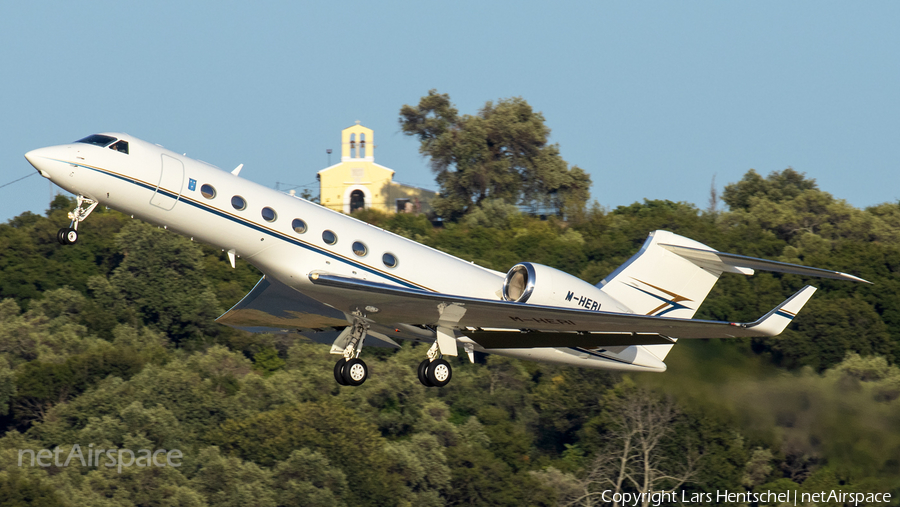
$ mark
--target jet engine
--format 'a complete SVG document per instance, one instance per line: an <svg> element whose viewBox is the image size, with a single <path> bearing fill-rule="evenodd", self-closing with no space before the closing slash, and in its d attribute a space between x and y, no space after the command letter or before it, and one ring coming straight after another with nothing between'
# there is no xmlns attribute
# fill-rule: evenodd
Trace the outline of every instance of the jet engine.
<svg viewBox="0 0 900 507"><path fill-rule="evenodd" d="M540 264L525 262L513 266L507 274L502 287L502 299L509 301L546 306L565 307L595 311L607 311L631 313L630 310L598 288L576 277L562 271Z"/></svg>

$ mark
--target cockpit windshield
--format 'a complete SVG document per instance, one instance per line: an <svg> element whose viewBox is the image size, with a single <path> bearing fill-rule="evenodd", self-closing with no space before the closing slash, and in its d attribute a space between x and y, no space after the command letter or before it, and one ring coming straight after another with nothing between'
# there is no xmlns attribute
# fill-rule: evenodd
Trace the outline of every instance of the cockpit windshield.
<svg viewBox="0 0 900 507"><path fill-rule="evenodd" d="M119 140L108 148L117 151L121 153L127 154L129 153L128 142L123 140Z"/></svg>
<svg viewBox="0 0 900 507"><path fill-rule="evenodd" d="M76 141L78 143L84 143L104 147L108 146L112 143L116 141L116 138L110 136L95 134Z"/></svg>

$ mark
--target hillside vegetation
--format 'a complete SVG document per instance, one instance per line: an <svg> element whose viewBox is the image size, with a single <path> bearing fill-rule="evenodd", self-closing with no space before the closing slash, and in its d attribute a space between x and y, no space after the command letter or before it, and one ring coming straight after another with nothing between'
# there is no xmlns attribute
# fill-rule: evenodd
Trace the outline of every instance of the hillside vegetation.
<svg viewBox="0 0 900 507"><path fill-rule="evenodd" d="M891 203L860 210L818 189L813 181L790 169L763 177L751 171L721 194L727 210L702 210L689 203L652 200L608 210L595 206L567 222L525 216L509 205L488 200L456 222L437 229L423 216L360 212L356 217L500 272L523 260L546 264L595 283L636 252L651 231L663 228L695 239L719 250L848 272L874 282L870 285L763 273L750 277L724 275L696 317L737 321L754 320L808 282L821 288L785 333L773 339L680 342L669 356L667 373L625 375L517 361L489 355L470 365L465 355L453 360L454 380L443 389L421 387L414 372L427 347L407 344L398 350L364 349L371 376L359 389L336 385L328 347L290 336L252 335L216 325L213 319L247 293L261 275L244 261L232 270L224 253L110 210L100 210L90 217L77 244L61 248L55 236L73 202L58 196L44 217L25 212L0 228L0 505L188 506L477 505L598 505L601 490L636 492L676 487L690 494L714 491L881 491L900 497L900 282L900 205ZM64 459L75 443L86 449L180 449L181 467L166 467L18 466L19 449L60 449Z"/></svg>

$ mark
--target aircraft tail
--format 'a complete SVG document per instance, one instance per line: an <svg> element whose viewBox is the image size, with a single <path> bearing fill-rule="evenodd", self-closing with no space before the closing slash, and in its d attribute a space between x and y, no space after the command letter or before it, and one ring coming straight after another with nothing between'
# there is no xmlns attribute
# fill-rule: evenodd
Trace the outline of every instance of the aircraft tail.
<svg viewBox="0 0 900 507"><path fill-rule="evenodd" d="M672 317L680 319L691 319L722 273L736 273L744 275L753 275L755 269L857 282L872 283L858 277L841 272L720 252L703 244L668 231L653 231L639 252L597 284L598 288L614 298L636 314ZM664 361L673 344L658 345L640 345ZM801 306L808 300L814 289L804 289ZM789 319L782 323L787 326Z"/></svg>
<svg viewBox="0 0 900 507"><path fill-rule="evenodd" d="M670 232L660 230L651 233L640 250L633 257L596 285L600 289L617 300L636 314L691 319L720 276L723 270L706 269L660 246L662 244L672 244L700 250L713 250L706 245ZM663 361L675 343L641 346Z"/></svg>
<svg viewBox="0 0 900 507"><path fill-rule="evenodd" d="M727 272L752 275L756 269L869 283L855 276L839 272L719 252L703 244L668 231L659 230L650 234L640 251L596 286L636 314L691 319L722 273ZM643 345L662 361L668 353L673 344Z"/></svg>
<svg viewBox="0 0 900 507"><path fill-rule="evenodd" d="M694 251L716 253L714 249L696 241L665 231L658 230L650 234L640 251L597 285L602 291L611 296L637 314L689 319L693 316L722 273L728 271L743 274L753 274L753 269L742 269L715 262L701 263L676 253L666 246L682 247Z"/></svg>

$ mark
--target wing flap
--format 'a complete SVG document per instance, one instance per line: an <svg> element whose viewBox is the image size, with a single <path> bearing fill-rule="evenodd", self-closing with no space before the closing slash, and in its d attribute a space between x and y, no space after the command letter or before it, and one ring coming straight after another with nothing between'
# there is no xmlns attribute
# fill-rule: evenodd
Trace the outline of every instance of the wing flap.
<svg viewBox="0 0 900 507"><path fill-rule="evenodd" d="M610 347L622 347L636 345L674 344L674 340L658 334L616 333L590 333L523 331L516 329L507 330L480 330L466 331L465 335L486 349L504 349L550 347L579 347L588 349Z"/></svg>

